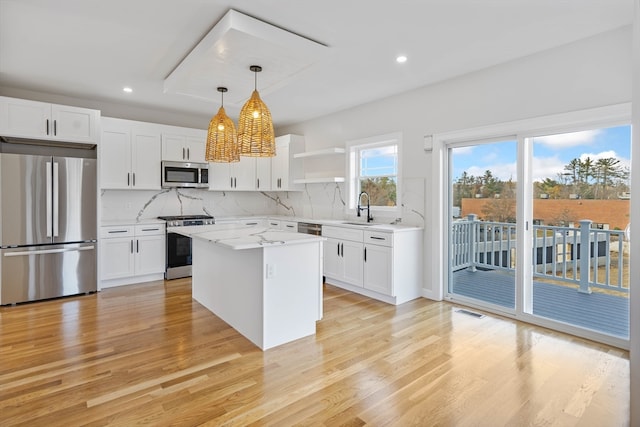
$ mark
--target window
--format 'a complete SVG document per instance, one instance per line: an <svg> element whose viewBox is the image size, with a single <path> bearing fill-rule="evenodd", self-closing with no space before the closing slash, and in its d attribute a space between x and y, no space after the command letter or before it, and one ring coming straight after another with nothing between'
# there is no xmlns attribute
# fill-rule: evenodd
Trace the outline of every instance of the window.
<svg viewBox="0 0 640 427"><path fill-rule="evenodd" d="M386 212L394 214L399 210L400 202L400 159L401 133L395 133L348 142L347 146L349 159L347 175L349 179L347 183L348 205L349 210L355 210L358 203L358 197L363 191L369 195L371 210L381 213Z"/></svg>

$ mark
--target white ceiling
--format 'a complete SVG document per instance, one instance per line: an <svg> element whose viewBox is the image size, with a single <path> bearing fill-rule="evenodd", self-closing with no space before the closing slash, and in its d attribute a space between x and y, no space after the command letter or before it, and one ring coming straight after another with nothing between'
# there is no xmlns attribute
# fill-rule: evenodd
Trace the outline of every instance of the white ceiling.
<svg viewBox="0 0 640 427"><path fill-rule="evenodd" d="M276 125L285 125L313 118L491 66L631 24L633 13L633 0L282 0L0 0L0 87L21 89L115 103L122 103L157 110L182 112L206 118L213 116L220 104L216 86L228 86L230 96L236 87L246 100L255 79L248 65L263 65L263 72L258 75L258 89L271 111ZM239 43L235 51L227 51L222 59L246 67L246 72L222 74L212 70L208 89L198 73L200 97L165 90L165 80L231 8L235 10L328 47L293 73L278 74L279 63L270 50ZM226 103L225 108L231 117L237 117L241 102ZM398 54L405 54L409 59L404 65L394 62ZM133 87L133 94L122 93L123 86ZM270 86L261 90L261 79Z"/></svg>

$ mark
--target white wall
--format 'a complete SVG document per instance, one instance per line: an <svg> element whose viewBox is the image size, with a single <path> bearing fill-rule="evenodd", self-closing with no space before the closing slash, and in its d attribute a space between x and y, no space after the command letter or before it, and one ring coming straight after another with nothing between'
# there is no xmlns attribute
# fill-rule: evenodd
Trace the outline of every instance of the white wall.
<svg viewBox="0 0 640 427"><path fill-rule="evenodd" d="M427 208L431 197L430 184L432 177L430 173L431 155L423 151L423 136L427 135L553 114L621 103L631 101L631 79L632 27L624 27L617 30L440 83L281 129L282 133L296 133L305 135L307 150L344 145L345 141L401 131L404 143L403 164L405 178L425 181L425 201L421 210L424 215L425 236L425 279L431 276L430 260L432 256L429 243L436 230L432 230L432 221ZM425 295L433 295L434 287L441 285L425 280Z"/></svg>

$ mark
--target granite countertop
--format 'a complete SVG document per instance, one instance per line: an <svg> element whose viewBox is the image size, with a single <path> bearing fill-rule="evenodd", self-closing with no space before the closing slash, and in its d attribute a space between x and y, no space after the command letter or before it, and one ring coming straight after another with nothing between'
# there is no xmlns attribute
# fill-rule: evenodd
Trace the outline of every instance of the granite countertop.
<svg viewBox="0 0 640 427"><path fill-rule="evenodd" d="M217 224L212 225L179 227L169 227L168 230L177 233L196 239L203 240L235 250L261 248L269 246L282 245L299 244L326 240L325 238L318 236L278 230L266 227L254 226L247 226L235 224Z"/></svg>

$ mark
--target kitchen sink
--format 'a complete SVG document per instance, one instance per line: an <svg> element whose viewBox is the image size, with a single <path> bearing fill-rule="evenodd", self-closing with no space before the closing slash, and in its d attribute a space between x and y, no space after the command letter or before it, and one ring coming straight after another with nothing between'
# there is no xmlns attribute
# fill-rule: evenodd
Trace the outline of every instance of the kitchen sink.
<svg viewBox="0 0 640 427"><path fill-rule="evenodd" d="M350 225L367 226L371 226L375 225L374 223L370 223L356 222L343 222L343 224Z"/></svg>

